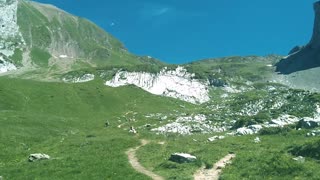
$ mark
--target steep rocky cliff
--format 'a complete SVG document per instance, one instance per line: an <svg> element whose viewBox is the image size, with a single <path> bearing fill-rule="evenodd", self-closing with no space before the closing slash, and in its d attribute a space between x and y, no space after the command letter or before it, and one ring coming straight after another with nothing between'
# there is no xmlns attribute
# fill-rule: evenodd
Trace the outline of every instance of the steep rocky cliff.
<svg viewBox="0 0 320 180"><path fill-rule="evenodd" d="M189 73L183 67L179 67L174 70L168 70L165 68L156 74L145 72L132 72L120 71L110 80L105 83L107 85L112 87L116 87L133 84L153 94L176 98L185 101L193 103L202 103L206 102L210 100L209 95L209 91L208 82L202 82L198 80L193 79L194 75Z"/></svg>
<svg viewBox="0 0 320 180"><path fill-rule="evenodd" d="M313 68L318 67L320 66L320 3L319 1L314 3L315 18L314 23L313 33L312 37L310 41L306 46L298 47L293 48L290 52L289 56L283 59L278 63L276 65L277 69L275 70L283 74L290 74L299 71L301 71Z"/></svg>

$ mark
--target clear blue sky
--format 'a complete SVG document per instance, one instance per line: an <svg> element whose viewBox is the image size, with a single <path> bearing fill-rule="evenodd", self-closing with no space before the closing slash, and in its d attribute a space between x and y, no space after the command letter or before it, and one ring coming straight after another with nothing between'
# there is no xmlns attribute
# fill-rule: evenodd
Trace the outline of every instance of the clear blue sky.
<svg viewBox="0 0 320 180"><path fill-rule="evenodd" d="M262 55L275 54L286 55L293 46L306 44L309 40L311 36L314 18L314 14L312 5L315 0L196 0L79 0L35 0L40 2L52 4L75 15L87 18L100 26L123 42L130 52L140 55L149 55L167 62L176 63L191 62L189 61L213 57L220 57L238 55Z"/></svg>

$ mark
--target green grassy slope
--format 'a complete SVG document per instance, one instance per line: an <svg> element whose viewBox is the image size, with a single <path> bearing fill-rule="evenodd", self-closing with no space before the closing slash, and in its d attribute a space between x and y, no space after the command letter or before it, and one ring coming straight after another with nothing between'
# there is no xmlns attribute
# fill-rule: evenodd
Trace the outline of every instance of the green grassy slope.
<svg viewBox="0 0 320 180"><path fill-rule="evenodd" d="M132 86L112 89L105 86L100 79L91 82L79 84L49 83L0 77L0 174L7 179L149 179L134 171L129 165L125 152L129 148L139 145L139 139L147 139L152 142L138 151L138 158L145 167L169 179L192 179L192 175L203 163L209 167L215 162L230 152L235 152L237 156L233 164L224 171L222 179L258 179L262 178L271 179L316 179L320 177L319 171L315 170L320 167L316 160L309 159L304 163L299 163L294 160L288 149L295 143L301 144L308 139L313 141L316 137L305 138L306 131L289 130L284 133L267 135L253 135L237 137L227 137L226 139L214 142L207 142L207 138L216 134L195 134L190 136L168 135L156 135L147 128L143 128L145 124L160 124L164 123L156 119L148 119L144 116L151 113L161 113L170 117L170 114L183 113L190 114L205 113L208 109L207 105L196 106L169 98L154 96ZM186 152L197 156L199 160L194 163L186 164L179 164L168 161L170 154L176 152ZM31 163L27 161L28 155L32 153L45 153L51 156L51 160ZM127 132L131 125L138 129L139 135L133 135ZM262 142L258 144L252 143L255 136L260 136ZM105 127L106 121L110 121L110 127ZM161 141L165 141L164 146L157 143ZM119 129L118 125L123 125Z"/></svg>
<svg viewBox="0 0 320 180"><path fill-rule="evenodd" d="M54 71L58 72L93 67L101 67L113 65L117 66L147 64L163 64L154 58L150 59L137 56L128 52L122 43L111 35L93 23L83 18L77 17L67 13L53 6L23 0L19 1L17 16L18 24L26 45L23 49L24 52L29 52L29 56L32 65L46 70L50 67L50 71ZM17 51L12 58L17 65L21 66L21 52ZM68 55L67 59L57 61L60 55Z"/></svg>
<svg viewBox="0 0 320 180"><path fill-rule="evenodd" d="M127 148L137 145L139 141L127 132L115 126L119 123L117 118L129 111L145 112L169 112L178 107L179 102L169 99L150 95L145 93L137 88L119 88L115 90L103 86L101 82L94 82L79 84L44 83L32 81L5 78L0 77L0 142L0 173L7 179L111 179L143 179L147 178L135 172L131 169L124 153ZM27 162L28 155L37 152L48 153L53 160L34 163ZM108 120L111 124L109 128L105 128L104 123Z"/></svg>

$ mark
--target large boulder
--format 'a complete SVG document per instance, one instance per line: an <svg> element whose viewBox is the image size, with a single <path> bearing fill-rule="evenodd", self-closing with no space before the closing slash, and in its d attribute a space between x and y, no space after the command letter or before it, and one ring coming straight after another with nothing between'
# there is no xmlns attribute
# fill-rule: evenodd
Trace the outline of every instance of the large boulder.
<svg viewBox="0 0 320 180"><path fill-rule="evenodd" d="M46 160L50 159L50 156L46 154L38 153L34 154L30 154L28 160L30 161L28 162L33 162L41 160Z"/></svg>
<svg viewBox="0 0 320 180"><path fill-rule="evenodd" d="M191 162L196 161L197 158L196 157L189 154L183 153L174 153L173 155L172 153L169 159L171 161L179 163L187 163Z"/></svg>
<svg viewBox="0 0 320 180"><path fill-rule="evenodd" d="M239 136L243 135L247 135L254 134L253 130L250 129L246 127L241 127L243 128L238 128L236 131L236 135L241 135Z"/></svg>
<svg viewBox="0 0 320 180"><path fill-rule="evenodd" d="M312 129L318 127L319 127L320 123L320 121L317 119L315 119L306 117L302 119L298 122L297 127L298 128Z"/></svg>

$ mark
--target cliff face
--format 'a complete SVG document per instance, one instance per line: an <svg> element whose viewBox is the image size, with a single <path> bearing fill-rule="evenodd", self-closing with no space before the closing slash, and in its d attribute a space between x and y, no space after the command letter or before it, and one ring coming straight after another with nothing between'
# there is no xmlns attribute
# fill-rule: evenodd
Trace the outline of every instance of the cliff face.
<svg viewBox="0 0 320 180"><path fill-rule="evenodd" d="M113 79L105 83L107 86L116 87L127 85L134 85L143 89L144 90L156 95L161 95L178 99L196 104L206 102L210 100L209 96L208 83L204 83L192 78L195 75L188 73L183 67L179 67L175 70L168 71L164 69L160 72L156 74L149 73L145 72L131 72L121 71L116 74Z"/></svg>
<svg viewBox="0 0 320 180"><path fill-rule="evenodd" d="M313 34L311 39L308 45L312 48L314 49L319 48L320 48L320 1L319 1L315 3L314 2L315 19L314 23Z"/></svg>
<svg viewBox="0 0 320 180"><path fill-rule="evenodd" d="M276 71L282 74L290 74L299 71L301 71L313 68L318 67L320 66L320 1L314 3L315 18L312 38L311 39L309 43L307 45L300 48L296 48L296 47L291 51L290 52L289 56L283 59L278 63L276 65Z"/></svg>

